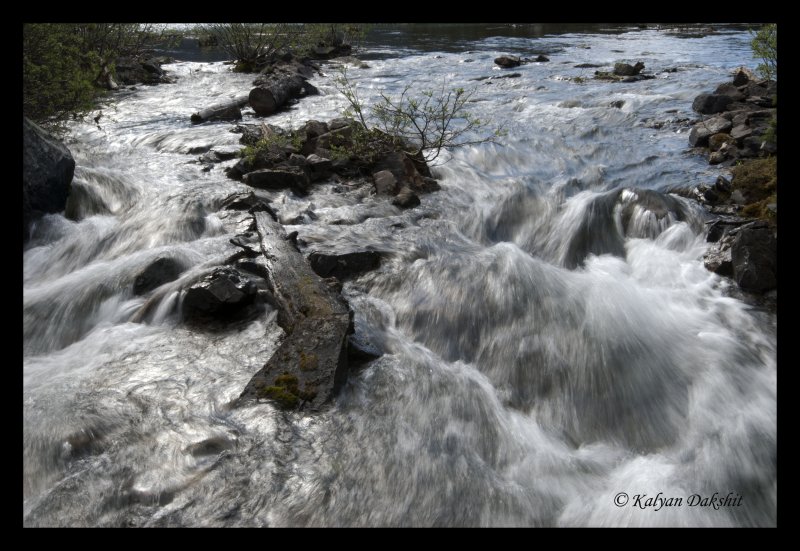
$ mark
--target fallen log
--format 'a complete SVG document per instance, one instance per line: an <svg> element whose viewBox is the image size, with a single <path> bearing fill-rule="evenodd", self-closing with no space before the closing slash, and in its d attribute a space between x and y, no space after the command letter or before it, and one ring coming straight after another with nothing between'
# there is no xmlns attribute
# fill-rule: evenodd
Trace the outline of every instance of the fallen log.
<svg viewBox="0 0 800 551"><path fill-rule="evenodd" d="M298 96L302 93L306 84L304 78L296 74L281 77L270 82L253 88L249 94L249 102L258 116L266 116L273 113L287 102L291 98Z"/></svg>
<svg viewBox="0 0 800 551"><path fill-rule="evenodd" d="M216 104L195 113L191 115L191 123L196 124L213 120L237 120L242 118L241 108L248 104L249 96L243 95L228 101Z"/></svg>
<svg viewBox="0 0 800 551"><path fill-rule="evenodd" d="M283 409L317 411L327 404L347 379L347 338L352 326L348 307L331 281L319 278L291 240L287 239L281 226L266 211L253 212L263 255L269 273L268 282L280 311L279 322L286 331L287 336L265 366L253 376L234 405L240 405L259 398L268 399Z"/></svg>

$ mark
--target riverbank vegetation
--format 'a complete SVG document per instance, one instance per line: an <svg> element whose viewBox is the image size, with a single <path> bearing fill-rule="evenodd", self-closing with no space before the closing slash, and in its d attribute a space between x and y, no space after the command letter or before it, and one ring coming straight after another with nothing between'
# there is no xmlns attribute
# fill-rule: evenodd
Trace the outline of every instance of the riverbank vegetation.
<svg viewBox="0 0 800 551"><path fill-rule="evenodd" d="M150 24L107 23L31 23L23 25L23 114L32 120L52 130L58 130L67 119L83 117L96 106L96 100L108 89L109 77L115 78L115 62L122 57L139 57L165 39L163 28Z"/></svg>

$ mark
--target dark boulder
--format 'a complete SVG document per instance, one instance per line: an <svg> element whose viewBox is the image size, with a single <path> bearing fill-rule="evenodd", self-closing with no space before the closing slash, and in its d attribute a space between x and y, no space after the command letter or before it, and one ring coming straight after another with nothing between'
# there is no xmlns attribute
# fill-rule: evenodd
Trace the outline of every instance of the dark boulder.
<svg viewBox="0 0 800 551"><path fill-rule="evenodd" d="M539 62L549 62L550 60L547 56L539 54L534 60L534 61Z"/></svg>
<svg viewBox="0 0 800 551"><path fill-rule="evenodd" d="M615 108L619 109L623 107L625 102L624 100L615 100L610 103L609 106Z"/></svg>
<svg viewBox="0 0 800 551"><path fill-rule="evenodd" d="M721 276L728 277L733 276L733 267L731 255L731 244L734 239L729 233L719 239L709 249L704 256L704 265L708 270Z"/></svg>
<svg viewBox="0 0 800 551"><path fill-rule="evenodd" d="M395 178L397 183L395 189L400 189L406 185L415 191L423 191L428 186L423 178L431 176L427 166L423 161L413 160L403 153L398 151L394 151L384 156L375 163L373 175L385 170L390 172ZM423 168L428 173L420 172L419 168Z"/></svg>
<svg viewBox="0 0 800 551"><path fill-rule="evenodd" d="M243 312L243 308L253 303L258 291L257 286L249 279L233 268L227 267L218 268L186 290L182 308L184 320L200 320L208 318L229 318L236 317Z"/></svg>
<svg viewBox="0 0 800 551"><path fill-rule="evenodd" d="M302 194L306 194L310 185L310 180L305 171L298 167L289 166L279 169L261 169L245 174L243 179L246 184L259 189L276 190L290 188Z"/></svg>
<svg viewBox="0 0 800 551"><path fill-rule="evenodd" d="M166 257L162 257L157 259L149 265L135 277L133 288L134 295L143 295L167 282L174 281L186 269L182 263L174 258Z"/></svg>
<svg viewBox="0 0 800 551"><path fill-rule="evenodd" d="M744 68L740 68L735 74L733 78L733 85L738 86L746 85L748 83L754 78L754 75L748 70Z"/></svg>
<svg viewBox="0 0 800 551"><path fill-rule="evenodd" d="M126 85L132 85L140 83L149 84L156 84L160 83L171 82L171 79L162 70L160 61L156 58L144 59L144 60L128 57L117 58L115 65L115 70L118 81Z"/></svg>
<svg viewBox="0 0 800 551"><path fill-rule="evenodd" d="M741 101L745 99L745 95L739 90L737 86L729 83L724 83L719 85L714 92L715 95L724 95L729 96L732 100L736 102Z"/></svg>
<svg viewBox="0 0 800 551"><path fill-rule="evenodd" d="M626 63L615 63L613 74L617 76L634 76L639 74L645 67L644 63L638 61L635 65L631 65Z"/></svg>
<svg viewBox="0 0 800 551"><path fill-rule="evenodd" d="M416 207L416 206L420 205L420 199L409 187L404 187L392 201L392 204L403 209Z"/></svg>
<svg viewBox="0 0 800 551"><path fill-rule="evenodd" d="M23 243L27 236L30 223L34 218L44 213L54 213L64 211L75 168L75 162L70 152L63 143L57 140L27 118L23 117Z"/></svg>
<svg viewBox="0 0 800 551"><path fill-rule="evenodd" d="M736 231L736 236L731 246L731 256L733 267L733 277L742 290L758 293L762 293L777 287L777 242L775 229L770 227L766 222L757 221L744 225Z"/></svg>
<svg viewBox="0 0 800 551"><path fill-rule="evenodd" d="M315 181L318 180L323 179L330 175L332 168L332 163L330 159L312 153L306 157L307 165L310 171L311 179Z"/></svg>
<svg viewBox="0 0 800 551"><path fill-rule="evenodd" d="M366 363L376 359L382 356L383 352L380 347L367 336L359 333L355 333L348 336L347 350L348 358L355 365Z"/></svg>
<svg viewBox="0 0 800 551"><path fill-rule="evenodd" d="M331 130L326 123L312 120L306 122L304 126L299 129L297 133L305 141L319 136L325 134Z"/></svg>
<svg viewBox="0 0 800 551"><path fill-rule="evenodd" d="M720 113L726 110L730 104L734 101L730 96L726 95L702 93L696 97L692 105L693 110L702 114L713 114Z"/></svg>
<svg viewBox="0 0 800 551"><path fill-rule="evenodd" d="M495 58L494 63L504 68L511 68L519 66L521 62L520 58L516 56L499 56L501 57Z"/></svg>
<svg viewBox="0 0 800 551"><path fill-rule="evenodd" d="M328 254L313 252L309 255L308 259L311 266L315 273L324 278L331 277L335 277L340 280L344 280L352 276L368 271L376 269L380 266L381 254L375 251L357 251L341 254Z"/></svg>
<svg viewBox="0 0 800 551"><path fill-rule="evenodd" d="M417 190L426 193L440 190L442 188L439 184L434 178L423 176L422 179L423 185Z"/></svg>
<svg viewBox="0 0 800 551"><path fill-rule="evenodd" d="M380 195L394 195L397 191L397 179L391 171L387 170L383 170L373 174L373 176L376 193Z"/></svg>

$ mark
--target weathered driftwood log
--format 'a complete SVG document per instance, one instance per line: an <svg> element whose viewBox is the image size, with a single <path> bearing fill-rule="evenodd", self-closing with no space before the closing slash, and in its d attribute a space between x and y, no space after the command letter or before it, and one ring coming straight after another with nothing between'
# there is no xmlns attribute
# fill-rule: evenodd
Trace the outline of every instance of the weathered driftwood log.
<svg viewBox="0 0 800 551"><path fill-rule="evenodd" d="M248 104L249 98L247 95L242 95L231 100L213 105L198 112L191 115L191 122L195 124L213 120L237 120L242 118L241 108Z"/></svg>
<svg viewBox="0 0 800 551"><path fill-rule="evenodd" d="M331 281L319 278L291 240L287 239L281 226L266 212L255 212L256 227L260 237L262 252L269 271L269 283L283 318L281 324L287 332L286 338L264 367L255 374L237 400L238 405L257 398L270 399L281 408L288 409L319 410L347 380L347 336L352 329L348 307Z"/></svg>
<svg viewBox="0 0 800 551"><path fill-rule="evenodd" d="M299 75L295 74L276 79L271 82L252 89L249 95L249 101L258 116L263 116L270 115L283 105L291 98L301 94L305 85L305 80Z"/></svg>

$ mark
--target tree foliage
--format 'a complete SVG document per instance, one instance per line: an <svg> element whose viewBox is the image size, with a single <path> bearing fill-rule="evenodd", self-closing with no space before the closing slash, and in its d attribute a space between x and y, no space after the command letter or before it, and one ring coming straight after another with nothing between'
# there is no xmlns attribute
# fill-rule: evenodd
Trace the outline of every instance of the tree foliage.
<svg viewBox="0 0 800 551"><path fill-rule="evenodd" d="M237 63L236 70L242 72L250 72L257 71L259 67L274 54L295 47L300 37L300 28L296 25L285 23L272 24L268 23L224 23L204 25L203 30L212 38L211 42L215 43L231 56Z"/></svg>
<svg viewBox="0 0 800 551"><path fill-rule="evenodd" d="M777 80L777 24L767 24L752 35L751 46L754 57L762 61L756 68L764 78Z"/></svg>
<svg viewBox="0 0 800 551"><path fill-rule="evenodd" d="M435 161L443 150L497 141L504 133L501 129L489 130L489 123L476 117L468 111L468 104L475 93L474 89L469 91L462 88L449 89L445 83L437 90L422 90L415 96L411 83L405 87L399 97L393 98L381 92L379 101L367 111L358 93L356 85L348 78L346 68L342 68L340 74L334 81L336 87L349 103L346 115L356 117L371 138L384 141L391 147L399 147L411 158L424 158L426 162Z"/></svg>
<svg viewBox="0 0 800 551"><path fill-rule="evenodd" d="M222 23L204 25L200 29L203 34L200 40L204 44L220 46L236 63L235 70L239 72L256 72L269 62L275 55L286 52L291 52L300 56L307 55L313 52L314 48L321 46L332 46L355 45L362 40L366 33L367 26L359 24L331 23L297 24L283 23Z"/></svg>
<svg viewBox="0 0 800 551"><path fill-rule="evenodd" d="M23 28L23 111L26 116L40 123L56 123L65 119L72 113L84 113L92 107L96 92L94 82L99 73L101 61L98 53L84 48L81 35L74 26L59 24L26 24Z"/></svg>
<svg viewBox="0 0 800 551"><path fill-rule="evenodd" d="M64 24L37 23L23 25L23 113L36 122L54 128L71 116L81 116L93 108L96 98L102 92L97 80L107 71L113 71L115 59L124 56L138 56L162 38L161 34L151 25L119 23L86 23Z"/></svg>

